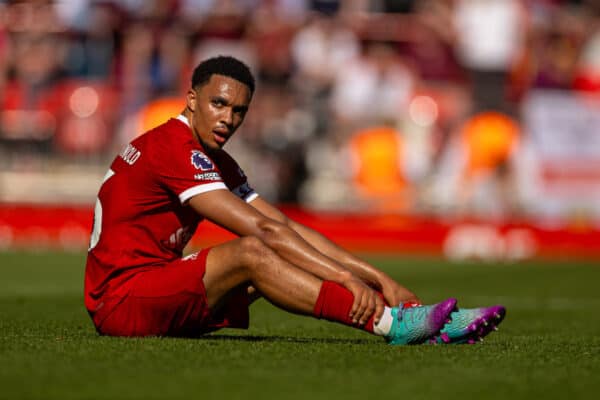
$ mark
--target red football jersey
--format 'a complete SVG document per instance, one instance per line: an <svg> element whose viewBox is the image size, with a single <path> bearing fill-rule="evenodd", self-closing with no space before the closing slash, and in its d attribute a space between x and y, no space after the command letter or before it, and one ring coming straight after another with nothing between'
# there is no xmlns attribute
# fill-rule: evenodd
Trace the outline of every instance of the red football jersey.
<svg viewBox="0 0 600 400"><path fill-rule="evenodd" d="M85 303L88 310L93 312L102 305L101 298L106 293L117 296L125 294L119 292L120 285L139 271L181 258L183 250L203 218L187 205L189 199L198 194L214 190L228 190L248 202L258 196L248 184L246 176L232 157L222 150L209 157L200 144L193 138L187 119L181 115L135 139L113 161L100 189L95 208L94 223L87 260L85 278Z"/></svg>

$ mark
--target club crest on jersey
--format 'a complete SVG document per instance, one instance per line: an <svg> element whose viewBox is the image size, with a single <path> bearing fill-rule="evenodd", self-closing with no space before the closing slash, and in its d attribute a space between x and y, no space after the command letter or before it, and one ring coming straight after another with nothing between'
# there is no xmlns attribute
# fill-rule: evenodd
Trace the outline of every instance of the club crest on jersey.
<svg viewBox="0 0 600 400"><path fill-rule="evenodd" d="M194 167L203 171L206 171L214 169L214 166L212 162L205 154L198 150L192 150L191 158L191 162Z"/></svg>

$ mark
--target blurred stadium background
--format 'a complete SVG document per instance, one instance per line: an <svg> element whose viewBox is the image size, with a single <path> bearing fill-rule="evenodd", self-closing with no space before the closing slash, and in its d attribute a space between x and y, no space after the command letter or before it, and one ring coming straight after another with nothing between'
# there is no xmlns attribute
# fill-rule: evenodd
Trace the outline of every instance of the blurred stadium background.
<svg viewBox="0 0 600 400"><path fill-rule="evenodd" d="M509 261L539 257L600 258L600 4L593 0L247 0L35 0L27 1L0 1L0 249L27 248L83 250L87 247L96 192L112 158L132 138L181 111L191 72L200 59L219 54L231 54L249 63L259 80L252 107L237 137L228 145L261 195L285 207L288 213L357 251L433 254L456 260L471 259ZM211 226L202 228L192 244L200 246L226 239L226 234Z"/></svg>

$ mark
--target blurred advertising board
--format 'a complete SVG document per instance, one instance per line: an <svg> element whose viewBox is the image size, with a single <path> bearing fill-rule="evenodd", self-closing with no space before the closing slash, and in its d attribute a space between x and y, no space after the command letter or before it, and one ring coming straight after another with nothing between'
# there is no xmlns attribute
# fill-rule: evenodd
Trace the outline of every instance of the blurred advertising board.
<svg viewBox="0 0 600 400"><path fill-rule="evenodd" d="M401 255L427 255L442 256L454 261L473 260L511 262L541 257L556 259L600 259L600 229L582 229L578 226L542 227L525 222L507 221L500 223L472 220L446 220L408 215L384 214L311 212L293 207L282 210L291 218L319 231L345 248L358 253ZM0 203L0 251L48 249L82 252L87 249L91 230L93 210L91 206L52 206ZM200 225L190 244L195 249L212 246L233 239L234 235L215 225L207 222Z"/></svg>
<svg viewBox="0 0 600 400"><path fill-rule="evenodd" d="M545 215L582 216L600 222L600 95L592 95L568 91L538 90L532 92L523 103L523 119L530 162L530 172L533 172L533 179L528 180L530 193L534 202L533 207Z"/></svg>

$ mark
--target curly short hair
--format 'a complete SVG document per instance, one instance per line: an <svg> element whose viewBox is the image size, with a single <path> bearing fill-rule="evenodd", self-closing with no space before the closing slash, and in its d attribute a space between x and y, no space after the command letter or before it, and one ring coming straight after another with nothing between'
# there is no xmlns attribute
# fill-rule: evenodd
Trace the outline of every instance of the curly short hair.
<svg viewBox="0 0 600 400"><path fill-rule="evenodd" d="M193 88L200 86L208 82L213 74L229 77L247 85L252 95L254 93L255 85L255 79L248 66L240 60L230 56L218 56L207 59L201 62L194 70L191 83Z"/></svg>

